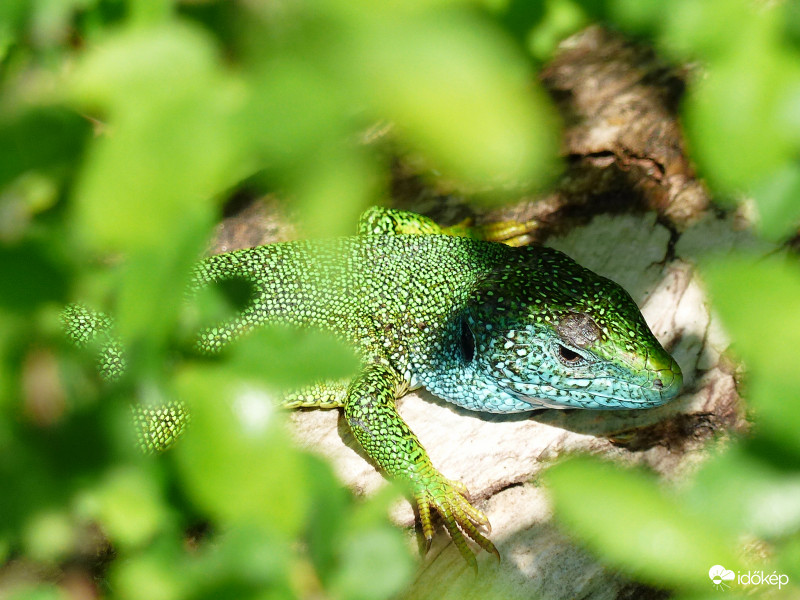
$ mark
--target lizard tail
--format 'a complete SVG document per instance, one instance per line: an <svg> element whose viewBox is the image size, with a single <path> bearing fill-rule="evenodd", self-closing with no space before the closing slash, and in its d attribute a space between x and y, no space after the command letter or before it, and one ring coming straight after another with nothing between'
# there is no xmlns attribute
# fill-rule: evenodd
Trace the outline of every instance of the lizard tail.
<svg viewBox="0 0 800 600"><path fill-rule="evenodd" d="M121 341L115 336L113 319L104 313L92 310L81 304L71 304L64 309L61 316L66 336L73 345L79 348L97 348L97 370L105 381L117 381L126 370L126 363ZM145 453L161 452L171 447L182 434L189 423L189 414L181 402L172 401L156 406L132 405L133 418L140 449Z"/></svg>
<svg viewBox="0 0 800 600"><path fill-rule="evenodd" d="M138 405L131 406L140 449L147 454L162 452L173 446L184 432L190 421L190 414L183 403L173 401L159 406L149 407Z"/></svg>
<svg viewBox="0 0 800 600"><path fill-rule="evenodd" d="M80 304L71 304L66 307L62 313L62 321L67 338L78 348L85 348L89 346L98 346L98 359L97 368L103 378L110 381L118 379L124 372L126 368L126 362L121 343L113 333L113 319L102 312L94 311Z"/></svg>

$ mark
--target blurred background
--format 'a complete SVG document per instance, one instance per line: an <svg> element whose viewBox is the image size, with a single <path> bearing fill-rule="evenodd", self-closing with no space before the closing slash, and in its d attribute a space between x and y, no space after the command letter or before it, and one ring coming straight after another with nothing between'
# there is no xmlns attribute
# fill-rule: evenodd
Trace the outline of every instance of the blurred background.
<svg viewBox="0 0 800 600"><path fill-rule="evenodd" d="M800 344L800 275L797 268L800 168L800 2L775 0L541 0L409 0L403 3L326 0L2 0L0 15L0 598L417 598L436 593L436 577L417 587L420 559L408 535L388 520L389 508L402 492L389 486L367 497L355 497L323 459L292 444L284 413L271 409L270 390L353 372L353 358L334 341L311 332L268 331L214 362L185 352L194 321L181 302L191 265L210 248L230 249L225 234L255 201L285 218L263 239L314 238L351 234L364 207L391 202L457 220L534 219L534 239L566 232L600 214L613 221L628 209L647 214L668 232L665 248L695 234L690 258L732 343L724 354L742 397L726 427L703 437L704 454L674 478L582 457L556 463L543 477L560 531L624 583L617 597L702 597L717 593L709 568L784 576L789 583L749 585L725 578L726 592L798 597L800 555L800 384L796 375ZM77 350L66 343L59 318L64 305L77 301L114 315L127 349L128 375L113 386L96 375L92 348ZM129 407L192 398L192 428L174 450L152 457L138 451ZM699 228L723 221L749 241L725 246ZM470 587L475 597L510 597L498 570L490 587ZM224 297L203 299L211 311L231 310ZM559 578L548 570L519 577Z"/></svg>

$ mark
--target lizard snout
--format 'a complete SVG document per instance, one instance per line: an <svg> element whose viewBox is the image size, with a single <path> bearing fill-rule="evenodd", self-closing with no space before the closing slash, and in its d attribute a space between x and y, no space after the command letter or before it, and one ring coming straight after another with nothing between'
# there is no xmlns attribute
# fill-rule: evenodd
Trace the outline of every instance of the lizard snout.
<svg viewBox="0 0 800 600"><path fill-rule="evenodd" d="M654 364L655 361L648 361L647 368L651 373L651 383L652 389L660 395L663 401L667 401L673 399L680 393L683 383L683 377L681 369L677 363L671 356L667 355L668 359L668 364Z"/></svg>

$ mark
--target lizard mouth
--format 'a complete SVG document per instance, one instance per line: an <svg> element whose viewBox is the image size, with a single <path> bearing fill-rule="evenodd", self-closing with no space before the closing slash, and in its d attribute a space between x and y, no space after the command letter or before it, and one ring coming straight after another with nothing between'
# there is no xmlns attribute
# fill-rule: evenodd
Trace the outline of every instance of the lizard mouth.
<svg viewBox="0 0 800 600"><path fill-rule="evenodd" d="M575 408L598 409L636 409L653 408L664 404L677 397L684 381L681 370L673 358L669 356L669 365L658 369L649 368L645 370L646 377L635 383L623 377L606 376L573 380L572 385L544 384L526 384L514 381L506 381L504 386L511 395L533 407L564 409Z"/></svg>

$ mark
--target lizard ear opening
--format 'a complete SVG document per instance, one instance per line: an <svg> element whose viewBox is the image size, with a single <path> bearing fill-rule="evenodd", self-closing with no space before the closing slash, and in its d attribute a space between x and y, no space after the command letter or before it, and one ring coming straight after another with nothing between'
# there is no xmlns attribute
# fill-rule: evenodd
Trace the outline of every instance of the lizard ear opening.
<svg viewBox="0 0 800 600"><path fill-rule="evenodd" d="M468 364L474 359L475 351L475 341L474 336L467 322L466 318L462 318L460 321L460 329L459 342L463 360Z"/></svg>

